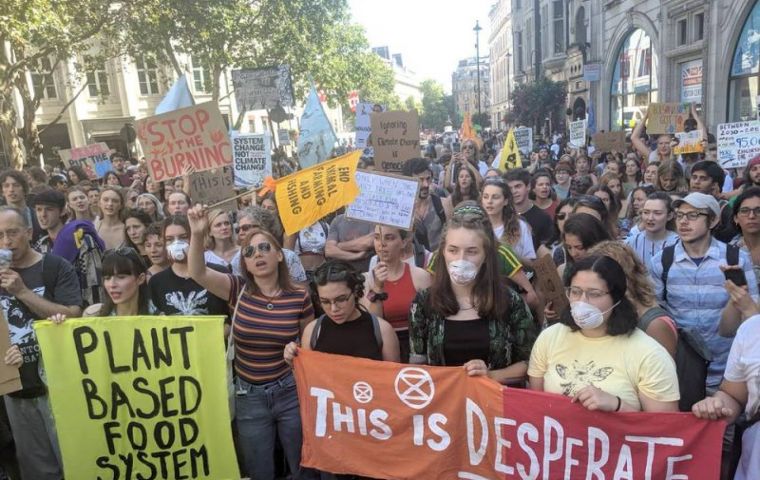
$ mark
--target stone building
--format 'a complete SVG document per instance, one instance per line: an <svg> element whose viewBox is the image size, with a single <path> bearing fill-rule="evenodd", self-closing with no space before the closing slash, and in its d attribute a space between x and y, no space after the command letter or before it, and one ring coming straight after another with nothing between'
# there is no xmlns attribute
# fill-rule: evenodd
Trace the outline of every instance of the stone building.
<svg viewBox="0 0 760 480"><path fill-rule="evenodd" d="M480 111L485 114L490 113L490 77L489 60L486 55L485 57L480 57L479 69L476 57L472 57L458 61L458 67L452 75L452 92L458 113L464 114L466 111L473 115L478 114L478 70L480 70Z"/></svg>

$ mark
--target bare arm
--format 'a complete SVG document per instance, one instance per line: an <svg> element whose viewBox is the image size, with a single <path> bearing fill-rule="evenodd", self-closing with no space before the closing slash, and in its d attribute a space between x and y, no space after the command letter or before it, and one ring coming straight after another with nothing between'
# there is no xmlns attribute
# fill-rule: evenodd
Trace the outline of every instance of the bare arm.
<svg viewBox="0 0 760 480"><path fill-rule="evenodd" d="M714 420L719 419L724 419L730 423L732 423L736 421L748 399L748 391L746 382L732 382L724 379L715 395L696 403L692 408L692 412L699 418L710 419Z"/></svg>
<svg viewBox="0 0 760 480"><path fill-rule="evenodd" d="M732 281L727 280L724 285L731 298L722 311L718 331L719 335L726 337L733 337L743 321L753 315L760 313L757 306L750 295L746 287L742 287L736 286ZM727 269L732 267L724 267Z"/></svg>
<svg viewBox="0 0 760 480"><path fill-rule="evenodd" d="M383 343L382 352L383 361L400 362L400 347L398 337L390 324L382 318L378 318Z"/></svg>
<svg viewBox="0 0 760 480"><path fill-rule="evenodd" d="M374 232L373 232L355 239L337 243L341 249L354 252L359 252L363 254L373 249L374 247Z"/></svg>
<svg viewBox="0 0 760 480"><path fill-rule="evenodd" d="M544 382L543 378L529 376L529 388L530 390L539 391L544 391Z"/></svg>
<svg viewBox="0 0 760 480"><path fill-rule="evenodd" d="M701 118L696 111L696 104L692 102L691 107L691 112L693 117L697 123L697 128L700 133L702 139L708 139L708 131Z"/></svg>
<svg viewBox="0 0 760 480"><path fill-rule="evenodd" d="M201 205L197 205L188 211L188 219L191 229L191 237L188 255L188 268L191 278L214 295L222 299L229 299L232 285L229 277L225 274L209 268L205 265L203 240L205 231L208 226L207 214Z"/></svg>
<svg viewBox="0 0 760 480"><path fill-rule="evenodd" d="M365 295L360 299L360 303L372 314L378 317L383 317L383 310L382 301L378 300L374 302L369 301L367 296L371 290L381 291L374 283L371 278L372 272L367 272L369 273L364 273L365 279L364 285L364 289Z"/></svg>
<svg viewBox="0 0 760 480"><path fill-rule="evenodd" d="M642 407L642 411L647 412L678 412L678 401L658 401L650 398L645 395L640 393L639 398ZM622 407L620 411L624 411Z"/></svg>
<svg viewBox="0 0 760 480"><path fill-rule="evenodd" d="M356 260L360 259L364 257L364 252L357 252L349 251L342 249L339 245L337 241L333 240L327 240L325 247L325 257L332 259L349 261Z"/></svg>
<svg viewBox="0 0 760 480"><path fill-rule="evenodd" d="M505 368L494 370L490 370L488 373L488 377L502 384L514 384L524 381L528 368L528 364L524 360L513 364Z"/></svg>
<svg viewBox="0 0 760 480"><path fill-rule="evenodd" d="M643 157L644 161L648 159L651 152L648 147L641 138L642 131L645 124L648 118L648 110L641 122L637 123L631 135L631 140L633 148Z"/></svg>
<svg viewBox="0 0 760 480"><path fill-rule="evenodd" d="M283 246L285 249L294 250L295 248L296 239L298 234L296 233L297 234L287 235L284 237Z"/></svg>
<svg viewBox="0 0 760 480"><path fill-rule="evenodd" d="M70 318L78 318L82 312L82 308L78 306L68 306L54 303L35 293L31 290L25 287L16 294L16 298L23 303L39 318L45 318L58 313L63 314Z"/></svg>

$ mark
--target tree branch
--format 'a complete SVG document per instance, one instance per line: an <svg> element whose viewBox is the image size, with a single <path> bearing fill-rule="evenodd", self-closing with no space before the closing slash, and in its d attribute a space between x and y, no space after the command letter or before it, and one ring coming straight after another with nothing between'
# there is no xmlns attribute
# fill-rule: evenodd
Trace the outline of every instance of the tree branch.
<svg viewBox="0 0 760 480"><path fill-rule="evenodd" d="M68 108L72 105L85 89L89 84L85 81L74 96L63 106L58 114L50 123L46 124L43 128L39 129L39 134L42 134L48 128L52 125L56 124L62 117Z"/></svg>

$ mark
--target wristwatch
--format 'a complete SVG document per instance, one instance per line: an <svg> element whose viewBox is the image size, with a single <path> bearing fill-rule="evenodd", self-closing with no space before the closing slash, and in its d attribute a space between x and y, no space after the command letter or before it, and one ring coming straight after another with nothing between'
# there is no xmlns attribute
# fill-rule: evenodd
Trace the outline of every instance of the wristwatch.
<svg viewBox="0 0 760 480"><path fill-rule="evenodd" d="M374 303L378 301L384 301L388 299L388 293L386 292L379 293L374 291L375 290L370 290L367 295L367 299L371 302Z"/></svg>

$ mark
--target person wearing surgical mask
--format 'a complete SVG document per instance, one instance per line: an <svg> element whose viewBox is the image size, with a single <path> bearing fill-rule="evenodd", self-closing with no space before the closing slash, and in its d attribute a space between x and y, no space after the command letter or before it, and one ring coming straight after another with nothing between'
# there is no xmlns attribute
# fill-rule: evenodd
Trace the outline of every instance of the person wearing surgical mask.
<svg viewBox="0 0 760 480"><path fill-rule="evenodd" d="M151 276L148 284L153 304L157 311L166 315L228 315L227 301L214 295L195 281L191 276L188 267L188 253L191 235L190 227L186 215L173 215L165 220L163 232L163 242L171 266ZM215 265L208 265L218 271L227 272L223 267Z"/></svg>
<svg viewBox="0 0 760 480"><path fill-rule="evenodd" d="M438 366L460 366L471 376L486 376L502 384L522 384L525 380L530 352L539 328L522 297L500 280L497 253L498 244L487 215L478 205L467 205L455 209L443 232L438 252L434 260L431 288L420 291L412 302L410 314L410 363Z"/></svg>
<svg viewBox="0 0 760 480"><path fill-rule="evenodd" d="M528 373L531 389L565 395L589 410L612 412L677 412L680 395L675 363L667 350L654 339L638 328L638 316L634 307L626 296L627 286L626 273L618 262L607 256L593 255L584 257L573 265L566 290L569 306L561 315L560 321L544 330L535 342L530 358Z"/></svg>

